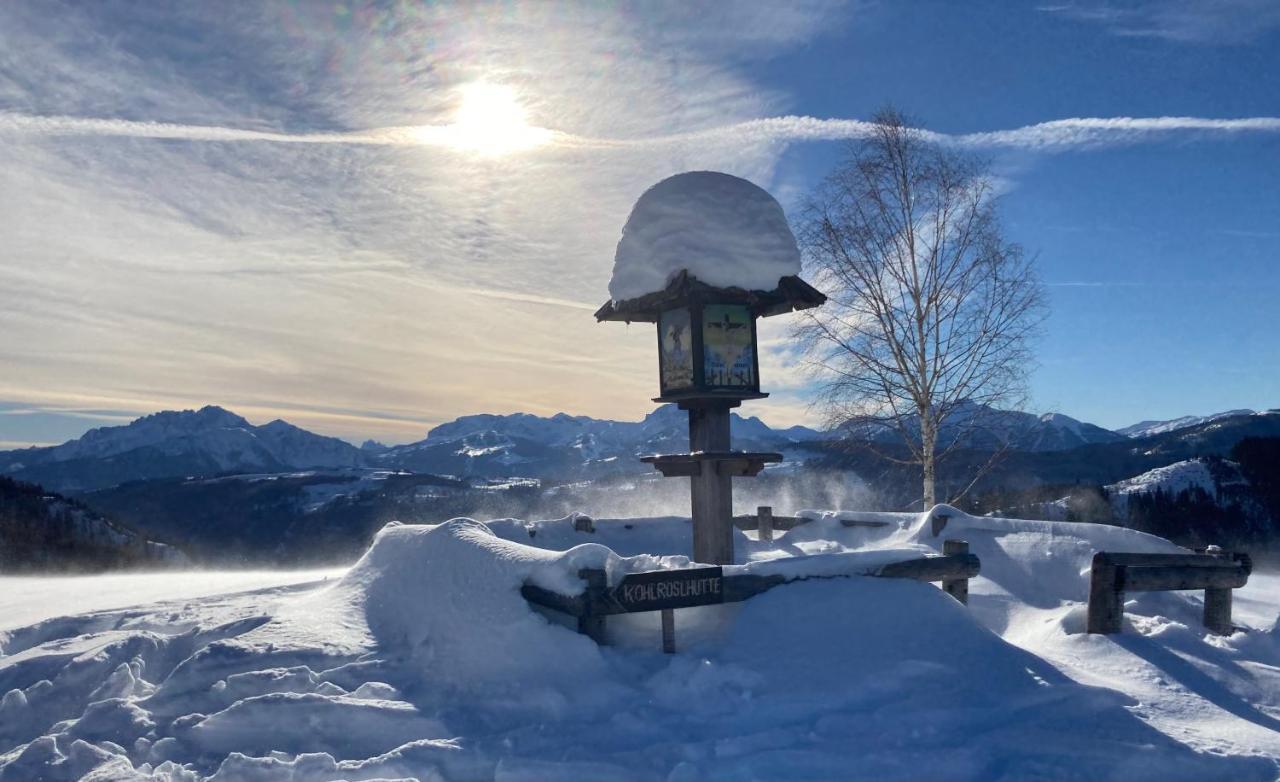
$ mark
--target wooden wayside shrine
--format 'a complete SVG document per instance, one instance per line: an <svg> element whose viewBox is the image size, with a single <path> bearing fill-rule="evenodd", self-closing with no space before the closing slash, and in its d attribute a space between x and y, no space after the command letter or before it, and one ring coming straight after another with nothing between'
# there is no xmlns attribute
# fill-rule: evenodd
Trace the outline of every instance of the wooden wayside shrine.
<svg viewBox="0 0 1280 782"><path fill-rule="evenodd" d="M732 477L754 477L768 464L782 461L782 454L733 451L731 445L731 410L746 400L768 397L760 391L756 329L756 319L821 305L826 297L796 276L781 277L775 290L765 291L711 287L683 271L674 276L664 290L629 300L607 302L596 314L597 321L652 322L658 326L660 395L653 401L676 404L689 415L689 452L641 457L667 477L689 478L693 532L692 559L698 563L717 565L734 563L733 536Z"/></svg>

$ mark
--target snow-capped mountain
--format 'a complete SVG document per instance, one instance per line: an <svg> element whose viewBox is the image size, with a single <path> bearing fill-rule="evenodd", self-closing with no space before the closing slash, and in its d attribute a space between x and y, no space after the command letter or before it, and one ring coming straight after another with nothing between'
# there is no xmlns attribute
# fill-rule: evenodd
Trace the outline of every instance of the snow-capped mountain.
<svg viewBox="0 0 1280 782"><path fill-rule="evenodd" d="M635 457L644 454L682 451L688 449L688 416L671 404L659 407L640 421L625 422L559 414L547 418L523 413L504 415L485 414L465 416L433 428L424 440L373 454L375 464L402 469L458 475L499 477L512 475L569 477L595 475L627 469L641 470ZM788 449L822 438L820 433L802 426L776 431L757 418L732 415L733 447L749 450L777 450Z"/></svg>
<svg viewBox="0 0 1280 782"><path fill-rule="evenodd" d="M140 418L127 425L92 429L80 438L57 446L0 452L0 473L68 492L99 488L130 480L224 473L316 467L326 468L359 466L364 462L360 450L339 439L317 435L280 420L256 427L237 415L219 407L208 406L196 411L166 411Z"/></svg>
<svg viewBox="0 0 1280 782"><path fill-rule="evenodd" d="M192 476L363 468L482 478L526 477L559 480L579 480L643 469L635 458L644 454L681 452L688 448L687 415L674 406L665 404L638 421L615 421L561 413L547 417L524 413L467 415L432 428L422 441L390 447L370 440L360 448L339 439L317 435L278 419L258 427L224 408L209 406L196 411L167 411L143 417L127 425L96 429L59 446L0 452L0 473L65 492L91 491L131 481ZM944 423L939 439L943 448L962 438L964 447L987 451L1005 446L1031 453L1065 452L1085 446L1133 447L1130 437L1057 413L1038 415L965 403ZM1210 417L1178 419L1194 423L1177 429L1172 421L1150 424L1149 429L1169 430L1147 435L1141 450L1149 457L1176 461L1200 454L1223 454L1243 436L1268 436L1280 423L1280 415L1233 412ZM774 430L758 418L732 415L733 447L746 450L785 452L790 463L801 461L835 437L870 439L886 445L897 441L897 433L878 423L849 426L834 435L799 426ZM1081 459L1097 461L1097 453Z"/></svg>
<svg viewBox="0 0 1280 782"><path fill-rule="evenodd" d="M1240 416L1257 415L1256 411L1249 409L1236 409L1205 416L1187 416L1166 420L1147 420L1115 430L1118 433L1131 438L1138 438L1161 434L1202 424L1225 418Z"/></svg>

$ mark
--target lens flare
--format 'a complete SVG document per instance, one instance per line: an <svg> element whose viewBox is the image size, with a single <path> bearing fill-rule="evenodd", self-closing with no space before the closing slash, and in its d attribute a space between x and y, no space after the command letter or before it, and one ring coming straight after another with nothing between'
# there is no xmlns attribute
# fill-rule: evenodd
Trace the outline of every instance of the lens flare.
<svg viewBox="0 0 1280 782"><path fill-rule="evenodd" d="M552 135L550 130L529 125L526 110L510 87L481 83L476 83L459 88L460 102L452 123L444 126L424 128L422 141L436 143L486 156L497 156L532 148L546 143Z"/></svg>

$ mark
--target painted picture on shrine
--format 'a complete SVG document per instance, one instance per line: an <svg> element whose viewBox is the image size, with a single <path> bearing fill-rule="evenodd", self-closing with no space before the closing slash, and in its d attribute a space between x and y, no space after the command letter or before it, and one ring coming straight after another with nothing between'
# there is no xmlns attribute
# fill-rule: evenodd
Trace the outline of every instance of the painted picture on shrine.
<svg viewBox="0 0 1280 782"><path fill-rule="evenodd" d="M703 312L704 365L705 381L708 386L729 387L755 387L758 382L755 375L755 360L752 319L747 307L743 305L708 305Z"/></svg>
<svg viewBox="0 0 1280 782"><path fill-rule="evenodd" d="M669 391L687 389L693 386L693 376L694 364L692 340L692 331L690 327L690 313L688 309L675 309L661 313L659 324L661 389L664 394Z"/></svg>

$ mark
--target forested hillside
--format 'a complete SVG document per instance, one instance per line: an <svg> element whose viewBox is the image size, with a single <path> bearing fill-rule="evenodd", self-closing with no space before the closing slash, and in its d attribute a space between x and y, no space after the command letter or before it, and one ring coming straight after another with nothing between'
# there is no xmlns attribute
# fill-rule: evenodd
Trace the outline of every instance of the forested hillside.
<svg viewBox="0 0 1280 782"><path fill-rule="evenodd" d="M39 486L0 476L0 572L67 570L92 571L124 567L146 567L184 564L187 558L173 547L152 541L130 528L99 514L78 502L46 491Z"/></svg>

